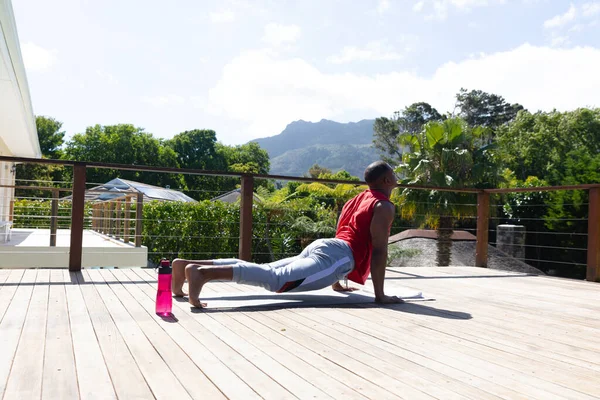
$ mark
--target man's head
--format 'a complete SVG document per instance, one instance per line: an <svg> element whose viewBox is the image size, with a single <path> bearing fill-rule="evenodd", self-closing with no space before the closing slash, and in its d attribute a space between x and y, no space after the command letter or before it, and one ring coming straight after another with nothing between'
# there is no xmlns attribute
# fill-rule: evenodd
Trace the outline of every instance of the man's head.
<svg viewBox="0 0 600 400"><path fill-rule="evenodd" d="M382 191L389 197L392 191L397 186L397 179L392 168L388 163L381 161L376 161L367 167L364 174L364 179L370 189Z"/></svg>

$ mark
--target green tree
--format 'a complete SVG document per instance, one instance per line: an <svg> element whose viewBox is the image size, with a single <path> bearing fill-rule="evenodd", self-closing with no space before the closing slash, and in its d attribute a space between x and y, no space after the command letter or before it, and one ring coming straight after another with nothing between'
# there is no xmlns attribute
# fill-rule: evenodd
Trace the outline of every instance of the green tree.
<svg viewBox="0 0 600 400"><path fill-rule="evenodd" d="M161 141L142 129L129 124L121 124L106 126L97 125L87 128L85 133L74 135L67 145L65 151L65 158L71 160L123 164L131 166L137 165L169 167L178 167L177 155L173 149L165 146ZM181 175L175 174L90 168L87 172L87 181L102 184L117 177L163 187L168 185L172 188L182 188L184 184Z"/></svg>
<svg viewBox="0 0 600 400"><path fill-rule="evenodd" d="M503 97L498 95L476 90L467 91L466 89L462 88L456 96L456 107L459 110L458 115L466 121L470 126L474 127L478 126L488 128L489 140L493 139L495 130L499 127L511 121L516 117L518 112L524 109L520 104L513 104L507 103Z"/></svg>
<svg viewBox="0 0 600 400"><path fill-rule="evenodd" d="M439 122L429 122L422 132L412 134L406 133L400 137L400 144L408 146L411 151L404 154L404 161L396 171L405 177L400 182L405 185L423 185L449 189L458 188L470 188L493 187L499 180L498 166L492 152L493 146L482 146L483 128L469 128L464 120L454 118ZM473 215L473 195L454 191L404 189L400 196L402 218L413 218L425 224L435 226L438 234L438 243L437 261L439 266L448 266L450 261L451 239L455 219Z"/></svg>
<svg viewBox="0 0 600 400"><path fill-rule="evenodd" d="M230 170L242 171L246 169L258 174L268 174L270 169L270 161L268 152L264 148L263 150L257 142L251 142L246 144L234 146L228 146L220 143L216 143L217 152L223 155ZM244 168L243 165L249 165L249 168Z"/></svg>
<svg viewBox="0 0 600 400"><path fill-rule="evenodd" d="M376 119L374 125L374 134L373 145L380 153L383 160L393 165L399 164L402 160L402 155L405 149L400 144L398 140L401 135L419 133L427 122L432 121L443 121L444 117L433 107L429 104L424 102L418 102L405 107L402 112L396 112L391 119L381 117Z"/></svg>
<svg viewBox="0 0 600 400"><path fill-rule="evenodd" d="M573 155L571 152L576 151L578 155L588 154L594 156L600 152L600 109L580 109L569 112L539 112L534 114L524 111L520 112L513 122L497 130L497 140L501 157L506 166L515 173L517 179L524 180L531 175L547 181L553 185L559 185L566 181L571 179L571 174L566 168ZM596 183L591 181L581 181L577 183ZM579 180L584 179L585 175L579 175Z"/></svg>
<svg viewBox="0 0 600 400"><path fill-rule="evenodd" d="M177 158L178 164L181 168L192 169L196 169L227 172L228 168L227 160L222 147L220 152L216 137L216 133L212 130L202 130L196 129L177 134L171 139L166 141L166 145L175 151ZM187 194L196 199L208 199L216 197L224 192L234 189L237 183L239 185L239 179L226 177L184 174L184 179L185 183L190 192Z"/></svg>
<svg viewBox="0 0 600 400"><path fill-rule="evenodd" d="M61 131L62 123L51 117L37 116L36 119L36 127L42 155L48 158L58 159L61 155L61 148L64 143L64 138L65 132Z"/></svg>
<svg viewBox="0 0 600 400"><path fill-rule="evenodd" d="M45 187L60 186L63 179L64 170L63 166L36 164L18 164L16 168L16 184L19 186L40 186ZM52 117L36 116L36 128L42 154L42 158L58 159L62 157L62 152L61 148L64 143L64 138L65 132L61 130L63 124ZM16 189L15 194L16 197L50 197L52 192L44 190Z"/></svg>
<svg viewBox="0 0 600 400"><path fill-rule="evenodd" d="M325 174L332 174L332 172L329 168L323 167L315 163L308 171L308 176L314 179L318 179L320 175Z"/></svg>

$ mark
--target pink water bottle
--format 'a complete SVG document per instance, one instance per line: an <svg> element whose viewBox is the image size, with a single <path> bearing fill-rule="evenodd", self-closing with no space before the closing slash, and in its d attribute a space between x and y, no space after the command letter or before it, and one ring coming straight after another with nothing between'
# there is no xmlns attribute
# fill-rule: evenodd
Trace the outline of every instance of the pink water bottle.
<svg viewBox="0 0 600 400"><path fill-rule="evenodd" d="M160 267L158 271L158 288L156 300L156 314L160 316L167 317L172 316L172 302L171 281L172 279L170 262L166 259L162 259L160 263Z"/></svg>

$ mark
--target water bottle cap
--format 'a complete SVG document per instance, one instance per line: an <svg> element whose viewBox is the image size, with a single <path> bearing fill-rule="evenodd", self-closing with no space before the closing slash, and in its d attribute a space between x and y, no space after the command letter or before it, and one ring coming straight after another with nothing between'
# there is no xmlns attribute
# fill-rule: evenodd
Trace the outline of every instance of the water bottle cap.
<svg viewBox="0 0 600 400"><path fill-rule="evenodd" d="M160 263L160 268L159 266L158 273L161 274L171 274L171 270L170 261L166 259L162 259Z"/></svg>

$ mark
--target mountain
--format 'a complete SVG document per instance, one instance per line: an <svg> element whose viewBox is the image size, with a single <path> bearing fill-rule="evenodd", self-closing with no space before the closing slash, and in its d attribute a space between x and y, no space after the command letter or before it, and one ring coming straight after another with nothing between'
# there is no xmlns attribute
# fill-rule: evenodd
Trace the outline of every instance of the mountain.
<svg viewBox="0 0 600 400"><path fill-rule="evenodd" d="M362 178L363 173L366 166L379 158L376 150L371 147L373 136L373 126L374 120L363 120L358 122L340 123L328 120L324 120L314 123L300 120L290 123L279 135L253 140L268 152L271 159L271 174L300 176L306 173L311 166L316 163L330 169L334 172L343 169L354 175Z"/></svg>

